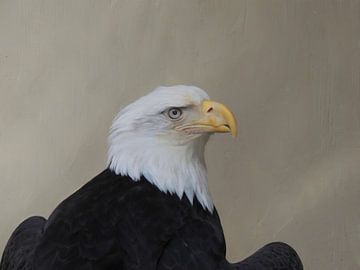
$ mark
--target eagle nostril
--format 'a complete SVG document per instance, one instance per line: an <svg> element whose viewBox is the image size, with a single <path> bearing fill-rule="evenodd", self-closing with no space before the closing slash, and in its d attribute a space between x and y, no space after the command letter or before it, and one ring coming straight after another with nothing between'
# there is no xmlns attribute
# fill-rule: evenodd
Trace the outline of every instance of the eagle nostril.
<svg viewBox="0 0 360 270"><path fill-rule="evenodd" d="M211 112L213 109L213 107L210 107L207 111L207 113Z"/></svg>

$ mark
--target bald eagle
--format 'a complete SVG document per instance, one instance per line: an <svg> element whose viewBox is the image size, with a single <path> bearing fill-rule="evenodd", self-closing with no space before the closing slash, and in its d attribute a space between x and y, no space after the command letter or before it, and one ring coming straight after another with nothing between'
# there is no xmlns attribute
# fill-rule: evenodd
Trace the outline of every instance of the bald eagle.
<svg viewBox="0 0 360 270"><path fill-rule="evenodd" d="M109 138L108 165L106 169L62 202L56 208L47 220L42 217L30 217L20 224L12 234L3 253L0 270L182 270L283 269L296 270L303 269L302 264L296 252L288 244L278 242L269 244L241 262L232 264L225 259L225 242L222 227L208 189L207 175L204 157L204 149L210 135L217 132L230 133L236 137L237 127L234 115L225 105L211 100L204 90L196 87L179 85L170 87L160 87L121 110L113 122Z"/></svg>

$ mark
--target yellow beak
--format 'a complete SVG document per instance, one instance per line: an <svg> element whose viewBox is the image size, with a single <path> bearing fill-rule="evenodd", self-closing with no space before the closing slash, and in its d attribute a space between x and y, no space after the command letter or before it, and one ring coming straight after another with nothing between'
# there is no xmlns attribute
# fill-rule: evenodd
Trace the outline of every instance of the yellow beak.
<svg viewBox="0 0 360 270"><path fill-rule="evenodd" d="M237 122L235 116L229 108L223 104L213 101L209 100L205 100L201 105L202 111L206 116L200 123L213 129L213 132L217 132L226 133L230 132L234 138L237 136Z"/></svg>
<svg viewBox="0 0 360 270"><path fill-rule="evenodd" d="M211 100L205 100L201 105L201 119L192 122L179 127L179 129L192 133L211 133L215 132L220 133L231 133L233 137L237 137L237 123L236 119L234 115L229 108L222 104Z"/></svg>

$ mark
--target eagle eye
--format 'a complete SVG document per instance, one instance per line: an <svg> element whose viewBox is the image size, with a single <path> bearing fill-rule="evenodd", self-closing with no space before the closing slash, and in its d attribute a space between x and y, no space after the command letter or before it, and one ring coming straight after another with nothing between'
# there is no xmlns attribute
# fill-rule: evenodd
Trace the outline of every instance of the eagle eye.
<svg viewBox="0 0 360 270"><path fill-rule="evenodd" d="M179 108L170 108L167 113L169 118L173 120L176 120L180 118L182 114L182 110Z"/></svg>

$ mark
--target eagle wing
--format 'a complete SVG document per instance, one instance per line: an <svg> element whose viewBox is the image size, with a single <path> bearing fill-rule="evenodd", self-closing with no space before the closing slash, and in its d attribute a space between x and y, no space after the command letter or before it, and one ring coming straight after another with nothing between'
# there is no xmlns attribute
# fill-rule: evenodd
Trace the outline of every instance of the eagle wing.
<svg viewBox="0 0 360 270"><path fill-rule="evenodd" d="M11 270L16 269L29 270L32 268L29 264L30 260L29 259L32 255L42 233L43 228L46 221L44 217L34 216L27 219L20 224L12 234L5 248L0 264L0 270Z"/></svg>
<svg viewBox="0 0 360 270"><path fill-rule="evenodd" d="M301 261L298 255L294 249L290 246L282 242L274 242L266 245L247 258L240 262L235 264L230 264L230 268L224 268L230 270L284 270L282 269L291 270L303 270L303 266Z"/></svg>

